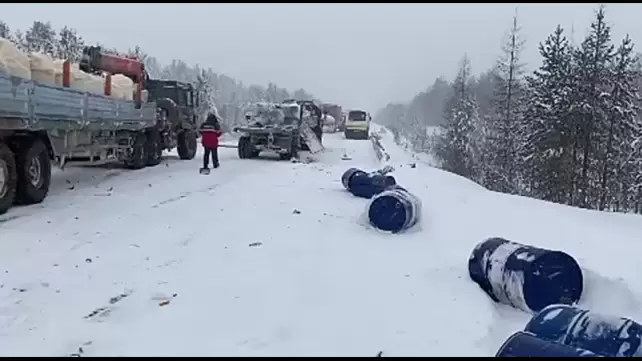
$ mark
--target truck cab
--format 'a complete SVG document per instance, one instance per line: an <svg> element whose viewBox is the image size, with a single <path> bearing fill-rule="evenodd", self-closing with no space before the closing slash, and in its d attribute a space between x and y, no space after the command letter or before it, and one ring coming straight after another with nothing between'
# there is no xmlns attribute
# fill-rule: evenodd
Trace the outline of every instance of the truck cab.
<svg viewBox="0 0 642 361"><path fill-rule="evenodd" d="M152 102L158 102L167 99L171 100L177 111L176 115L177 119L169 119L174 124L184 123L187 125L195 126L198 122L196 108L199 108L199 100L191 84L175 81L149 79L146 84L145 89L148 93L147 97L147 101Z"/></svg>
<svg viewBox="0 0 642 361"><path fill-rule="evenodd" d="M350 110L347 114L345 123L344 134L347 139L368 139L369 131L369 127L371 120L370 114L365 111L361 110Z"/></svg>

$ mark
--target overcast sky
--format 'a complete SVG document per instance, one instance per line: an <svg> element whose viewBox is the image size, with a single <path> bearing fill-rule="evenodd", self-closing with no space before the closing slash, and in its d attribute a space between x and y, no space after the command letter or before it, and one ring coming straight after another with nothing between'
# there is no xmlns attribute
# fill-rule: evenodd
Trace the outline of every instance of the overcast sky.
<svg viewBox="0 0 642 361"><path fill-rule="evenodd" d="M212 67L214 71L227 74L248 83L266 84L271 81L290 89L302 87L326 102L336 102L348 107L365 107L372 112L391 101L406 101L425 89L440 75L452 78L462 55L468 52L475 74L491 67L499 53L501 39L509 27L516 6L527 43L523 59L531 65L538 63L537 43L545 38L560 23L569 30L574 27L576 40L583 38L597 4L260 4L6 4L0 4L0 18L14 28L27 29L34 20L49 21L57 28L67 25L76 28L89 44L97 42L125 50L138 44L165 64L175 58ZM607 19L613 26L614 38L618 41L628 32L635 41L642 41L642 4L609 4L607 8Z"/></svg>

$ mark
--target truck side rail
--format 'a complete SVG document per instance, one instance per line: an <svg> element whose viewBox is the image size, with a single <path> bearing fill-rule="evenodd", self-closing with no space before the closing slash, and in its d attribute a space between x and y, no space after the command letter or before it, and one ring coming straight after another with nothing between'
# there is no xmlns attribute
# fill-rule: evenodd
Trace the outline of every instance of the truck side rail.
<svg viewBox="0 0 642 361"><path fill-rule="evenodd" d="M53 85L48 85L26 80L0 72L0 130L106 130L138 130L153 126L156 122L156 103L144 103L138 110L133 101L115 99L99 94L94 94Z"/></svg>

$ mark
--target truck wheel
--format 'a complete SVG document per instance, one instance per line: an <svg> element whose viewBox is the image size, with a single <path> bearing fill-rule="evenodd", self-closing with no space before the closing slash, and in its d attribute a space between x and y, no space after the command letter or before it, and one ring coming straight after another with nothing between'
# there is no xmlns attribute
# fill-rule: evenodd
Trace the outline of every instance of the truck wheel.
<svg viewBox="0 0 642 361"><path fill-rule="evenodd" d="M253 149L252 150L251 138L243 136L245 137L240 137L238 141L238 154L240 159L244 159L251 158Z"/></svg>
<svg viewBox="0 0 642 361"><path fill-rule="evenodd" d="M257 158L259 156L260 152L260 150L252 150L251 153L251 158Z"/></svg>
<svg viewBox="0 0 642 361"><path fill-rule="evenodd" d="M9 147L2 143L0 143L0 214L7 212L12 206L15 198L17 182L16 171L16 166L14 156Z"/></svg>
<svg viewBox="0 0 642 361"><path fill-rule="evenodd" d="M146 150L147 146L147 137L144 132L140 132L135 135L134 143L132 146L130 157L124 162L127 168L136 170L144 168L147 164L148 159Z"/></svg>
<svg viewBox="0 0 642 361"><path fill-rule="evenodd" d="M146 150L147 160L147 166L155 166L161 163L162 157L163 148L162 148L160 132L156 129L150 129L147 134L147 140L146 144L147 148Z"/></svg>
<svg viewBox="0 0 642 361"><path fill-rule="evenodd" d="M16 192L16 201L20 204L34 204L42 202L46 197L49 190L51 179L51 162L46 145L39 139L34 139L33 141L24 143L20 145L18 153L15 158L18 178Z"/></svg>
<svg viewBox="0 0 642 361"><path fill-rule="evenodd" d="M178 155L181 160L189 160L194 159L197 151L197 137L195 132L188 130L182 130L178 135L177 143Z"/></svg>
<svg viewBox="0 0 642 361"><path fill-rule="evenodd" d="M287 160L291 159L291 153L280 153L279 156L280 160Z"/></svg>

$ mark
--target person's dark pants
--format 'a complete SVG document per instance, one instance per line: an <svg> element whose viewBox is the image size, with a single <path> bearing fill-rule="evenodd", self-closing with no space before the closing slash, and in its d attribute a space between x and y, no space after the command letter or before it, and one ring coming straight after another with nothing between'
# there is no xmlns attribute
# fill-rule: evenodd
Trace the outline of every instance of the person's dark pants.
<svg viewBox="0 0 642 361"><path fill-rule="evenodd" d="M217 147L214 148L204 147L203 166L203 168L208 168L210 158L210 154L212 159L212 164L214 168L219 168L218 149Z"/></svg>

